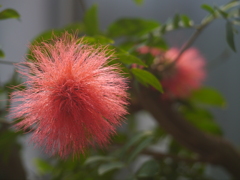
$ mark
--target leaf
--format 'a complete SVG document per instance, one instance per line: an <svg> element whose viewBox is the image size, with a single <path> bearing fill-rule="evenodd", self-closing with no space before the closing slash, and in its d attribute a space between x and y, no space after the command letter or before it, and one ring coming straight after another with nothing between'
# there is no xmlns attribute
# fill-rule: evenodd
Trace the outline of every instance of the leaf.
<svg viewBox="0 0 240 180"><path fill-rule="evenodd" d="M229 21L227 21L226 24L226 39L228 44L233 51L236 52L235 44L234 39L234 29L232 23Z"/></svg>
<svg viewBox="0 0 240 180"><path fill-rule="evenodd" d="M84 36L83 39L87 41L86 42L93 44L102 44L104 45L109 44L113 44L114 42L115 41L111 39L104 36L98 35L96 35L91 37L89 36Z"/></svg>
<svg viewBox="0 0 240 180"><path fill-rule="evenodd" d="M137 57L130 54L126 52L127 53L121 53L117 54L117 56L118 60L125 64L136 64L141 65L145 67L146 67L148 66L144 63L138 58Z"/></svg>
<svg viewBox="0 0 240 180"><path fill-rule="evenodd" d="M180 28L179 27L180 18L178 14L175 14L174 18L173 19L173 25L174 29Z"/></svg>
<svg viewBox="0 0 240 180"><path fill-rule="evenodd" d="M136 78L139 82L146 86L146 85L150 85L154 87L156 89L161 92L163 92L163 90L159 80L151 73L145 70L134 68L132 68L131 71Z"/></svg>
<svg viewBox="0 0 240 180"><path fill-rule="evenodd" d="M39 158L37 158L36 160L35 158L35 163L37 166L37 168L40 174L44 174L48 173L54 169L55 168L46 161Z"/></svg>
<svg viewBox="0 0 240 180"><path fill-rule="evenodd" d="M184 27L191 27L193 24L191 20L188 16L184 15L181 15L181 20L183 24Z"/></svg>
<svg viewBox="0 0 240 180"><path fill-rule="evenodd" d="M201 7L203 9L209 12L209 13L214 15L215 14L215 10L210 6L206 4L202 4Z"/></svg>
<svg viewBox="0 0 240 180"><path fill-rule="evenodd" d="M145 0L132 0L138 5L142 5L144 1Z"/></svg>
<svg viewBox="0 0 240 180"><path fill-rule="evenodd" d="M124 19L120 19L113 23L109 26L107 34L111 37L115 37L113 38L124 36L141 36L148 33L157 28L160 26L158 22L154 21L140 19L134 18L131 19L127 18L122 18Z"/></svg>
<svg viewBox="0 0 240 180"><path fill-rule="evenodd" d="M0 58L4 58L5 56L4 52L0 49Z"/></svg>
<svg viewBox="0 0 240 180"><path fill-rule="evenodd" d="M222 17L226 19L227 17L228 19L228 13L224 12L224 11L217 7L216 6L216 10L220 13Z"/></svg>
<svg viewBox="0 0 240 180"><path fill-rule="evenodd" d="M112 161L115 159L113 157L99 156L91 156L93 157L89 157L84 163L84 165L88 165L93 163L100 162Z"/></svg>
<svg viewBox="0 0 240 180"><path fill-rule="evenodd" d="M133 161L140 152L153 142L154 138L153 136L148 136L150 137L147 137L138 144L133 150L129 158L128 157L128 162L129 162Z"/></svg>
<svg viewBox="0 0 240 180"><path fill-rule="evenodd" d="M196 103L205 104L215 106L223 107L227 104L226 103L222 95L217 91L211 88L201 88L200 90L194 91L190 98L190 101L192 101Z"/></svg>
<svg viewBox="0 0 240 180"><path fill-rule="evenodd" d="M16 10L12 9L6 9L0 12L0 20L2 20L12 18L20 18L20 16L18 12Z"/></svg>
<svg viewBox="0 0 240 180"><path fill-rule="evenodd" d="M111 162L109 163L103 164L99 166L98 170L98 174L101 175L102 175L110 171L117 169L123 168L125 165L124 163L120 162Z"/></svg>
<svg viewBox="0 0 240 180"><path fill-rule="evenodd" d="M97 5L94 5L86 12L84 17L83 20L85 27L85 32L88 34L86 35L90 35L90 36L98 34L99 30L98 24L97 11Z"/></svg>
<svg viewBox="0 0 240 180"><path fill-rule="evenodd" d="M183 113L185 118L188 120L198 128L203 131L218 135L222 135L223 134L221 129L217 123L214 120L212 115L208 110L196 107L192 107L190 108L181 108L181 112Z"/></svg>
<svg viewBox="0 0 240 180"><path fill-rule="evenodd" d="M137 172L136 176L139 178L149 178L153 177L157 175L160 169L160 167L157 161L155 160L150 160L146 162L139 168L139 170Z"/></svg>

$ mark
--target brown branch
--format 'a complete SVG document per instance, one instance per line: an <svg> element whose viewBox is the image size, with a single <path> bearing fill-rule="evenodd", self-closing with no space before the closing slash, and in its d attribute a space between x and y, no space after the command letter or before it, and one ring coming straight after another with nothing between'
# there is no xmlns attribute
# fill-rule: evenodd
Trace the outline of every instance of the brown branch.
<svg viewBox="0 0 240 180"><path fill-rule="evenodd" d="M204 133L185 120L173 107L173 102L160 101L159 94L154 95L154 93L149 91L144 88L138 95L141 102L140 102L144 109L150 112L164 130L170 134L181 144L199 155L202 160L212 164L223 166L230 174L240 180L240 154L228 141L223 138Z"/></svg>

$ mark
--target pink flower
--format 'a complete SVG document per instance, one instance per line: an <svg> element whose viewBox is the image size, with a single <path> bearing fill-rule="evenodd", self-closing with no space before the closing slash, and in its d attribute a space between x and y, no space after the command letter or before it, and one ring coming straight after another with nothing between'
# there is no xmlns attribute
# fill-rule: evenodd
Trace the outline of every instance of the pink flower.
<svg viewBox="0 0 240 180"><path fill-rule="evenodd" d="M38 146L43 146L45 151L52 155L57 154L64 158L72 154L83 153L89 147L94 147L98 144L101 148L108 143L110 137L115 131L115 127L119 125L123 121L123 116L127 114L125 107L127 104L127 83L125 78L121 76L119 67L107 65L112 55L107 55L106 48L102 47L95 48L95 46L89 45L66 32L61 38L57 38L49 43L44 42L38 45L33 46L32 49L34 60L33 62L26 62L19 66L19 72L27 78L26 84L27 89L14 92L11 99L14 106L11 111L11 117L19 119L24 119L15 125L20 130L25 130L29 128L33 129L32 141Z"/></svg>
<svg viewBox="0 0 240 180"><path fill-rule="evenodd" d="M203 80L205 79L206 73L204 68L205 64L205 60L201 55L198 50L194 48L190 48L183 53L180 58L176 63L174 67L170 69L170 72L167 72L165 76L164 74L161 83L163 84L162 85L165 90L165 92L164 96L170 98L185 98L189 96L193 90L195 90L201 87ZM172 48L166 52L164 56L164 60L170 63L172 63L174 59L178 56L179 50L175 48Z"/></svg>

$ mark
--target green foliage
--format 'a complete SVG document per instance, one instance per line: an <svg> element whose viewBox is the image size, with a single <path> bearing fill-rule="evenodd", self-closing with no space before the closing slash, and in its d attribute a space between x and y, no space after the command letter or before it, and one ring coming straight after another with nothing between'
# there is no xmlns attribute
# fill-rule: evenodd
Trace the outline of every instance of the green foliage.
<svg viewBox="0 0 240 180"><path fill-rule="evenodd" d="M13 18L17 19L21 17L20 16L18 12L16 10L12 9L6 9L0 12L0 20L5 20L6 19Z"/></svg>
<svg viewBox="0 0 240 180"><path fill-rule="evenodd" d="M84 19L83 21L85 26L85 30L86 34L91 36L93 35L97 35L99 32L98 22L97 15L97 5L93 5L85 14Z"/></svg>
<svg viewBox="0 0 240 180"><path fill-rule="evenodd" d="M215 15L215 11L214 8L206 4L203 4L202 6L201 4L201 8L205 10L210 13L210 14Z"/></svg>
<svg viewBox="0 0 240 180"><path fill-rule="evenodd" d="M0 49L0 58L4 58L5 56L4 52Z"/></svg>
<svg viewBox="0 0 240 180"><path fill-rule="evenodd" d="M136 177L139 179L143 179L156 177L158 175L160 167L158 162L155 160L148 160L150 161L146 161L139 169L136 174Z"/></svg>
<svg viewBox="0 0 240 180"><path fill-rule="evenodd" d="M224 98L223 97L217 90L210 88L205 87L203 88L202 88L193 92L190 98L190 102L191 101L194 103L203 104L213 106L221 107L225 107L226 103Z"/></svg>
<svg viewBox="0 0 240 180"><path fill-rule="evenodd" d="M154 21L146 20L135 18L122 18L124 19L120 19L115 22L112 23L109 27L107 33L110 37L115 38L123 36L132 37L136 36L139 37L149 33L159 27L160 25L158 22Z"/></svg>
<svg viewBox="0 0 240 180"><path fill-rule="evenodd" d="M159 80L151 73L148 71L141 69L140 69L135 68L131 69L131 71L136 79L142 84L146 86L149 85L153 86L156 89L161 92L163 92L163 90Z"/></svg>
<svg viewBox="0 0 240 180"><path fill-rule="evenodd" d="M229 21L227 21L226 24L226 39L228 44L233 51L236 52L236 49L234 39L234 31L233 24Z"/></svg>
<svg viewBox="0 0 240 180"><path fill-rule="evenodd" d="M142 5L144 2L144 0L132 0L138 5Z"/></svg>

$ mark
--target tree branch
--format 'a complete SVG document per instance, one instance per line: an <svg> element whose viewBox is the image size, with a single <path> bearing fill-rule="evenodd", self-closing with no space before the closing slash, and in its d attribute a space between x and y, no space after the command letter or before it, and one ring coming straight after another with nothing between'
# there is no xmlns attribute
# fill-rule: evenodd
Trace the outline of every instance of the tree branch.
<svg viewBox="0 0 240 180"><path fill-rule="evenodd" d="M138 94L141 104L143 108L150 112L163 129L174 137L179 143L198 154L202 160L215 165L219 165L223 167L231 174L238 179L240 179L240 154L228 141L223 138L204 133L188 122L173 108L173 102L168 101L161 101L158 92L155 96L153 92L144 88Z"/></svg>

